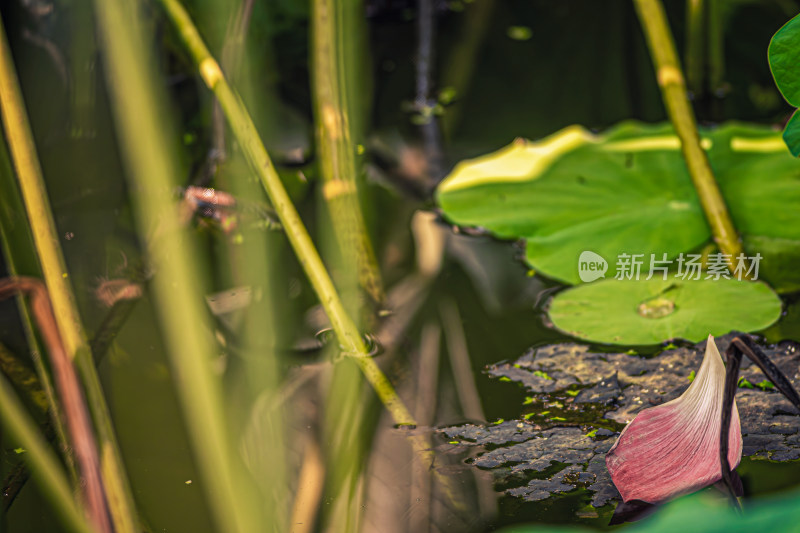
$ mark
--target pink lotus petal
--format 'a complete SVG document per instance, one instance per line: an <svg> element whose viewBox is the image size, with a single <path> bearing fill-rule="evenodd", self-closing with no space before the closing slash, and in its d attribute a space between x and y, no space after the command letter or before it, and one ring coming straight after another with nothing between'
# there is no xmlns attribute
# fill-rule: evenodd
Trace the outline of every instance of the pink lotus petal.
<svg viewBox="0 0 800 533"><path fill-rule="evenodd" d="M606 464L615 485L625 501L640 500L650 503L659 503L677 496L699 490L720 480L719 440L725 375L725 368L713 338L709 335L704 359L695 379L680 397L659 406L642 410L624 429L606 457ZM742 451L741 425L735 401L732 410L728 458L732 469L739 465Z"/></svg>

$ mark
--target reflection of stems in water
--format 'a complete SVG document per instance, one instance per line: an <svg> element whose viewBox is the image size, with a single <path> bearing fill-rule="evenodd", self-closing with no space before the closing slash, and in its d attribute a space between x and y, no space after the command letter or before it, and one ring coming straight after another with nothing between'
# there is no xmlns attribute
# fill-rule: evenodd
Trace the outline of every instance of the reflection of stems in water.
<svg viewBox="0 0 800 533"><path fill-rule="evenodd" d="M485 421L485 417L478 393L467 347L466 340L460 315L456 306L452 301L445 301L440 307L440 313L447 343L450 362L460 402L462 406L464 416L471 420Z"/></svg>
<svg viewBox="0 0 800 533"><path fill-rule="evenodd" d="M291 533L309 533L314 531L315 521L323 491L325 475L325 466L319 446L313 435L307 439L303 454L302 464L298 478L291 514Z"/></svg>
<svg viewBox="0 0 800 533"><path fill-rule="evenodd" d="M681 147L685 161L714 238L722 253L729 257L728 264L731 271L735 269L737 256L743 253L740 241L718 186L713 175L707 156L701 145L693 112L689 104L684 80L677 57L673 40L666 19L662 4L657 0L634 0L638 15L645 32L663 100L671 121L681 142Z"/></svg>
<svg viewBox="0 0 800 533"><path fill-rule="evenodd" d="M441 120L442 133L445 139L450 140L459 124L461 112L464 107L475 67L477 63L478 55L492 19L492 13L496 0L476 0L466 6L464 17L458 40L453 46L444 68L442 86L454 89L458 103L448 108Z"/></svg>
<svg viewBox="0 0 800 533"><path fill-rule="evenodd" d="M474 420L485 421L485 416L475 381L475 375L473 371L462 320L456 304L449 299L440 305L440 315L448 348L450 364L458 395L465 417ZM480 513L482 517L488 518L496 514L496 494L492 487L492 482L478 469L473 469Z"/></svg>
<svg viewBox="0 0 800 533"><path fill-rule="evenodd" d="M91 351L94 359L95 365L99 365L122 327L130 315L139 299L119 299L110 309L91 341Z"/></svg>
<svg viewBox="0 0 800 533"><path fill-rule="evenodd" d="M478 54L492 19L492 12L496 0L476 0L466 6L463 23L458 40L453 46L445 65L442 77L442 86L455 89L455 93L458 103L448 108L441 120L442 130L442 135L449 141L458 127L461 116L461 112L464 108L472 79L472 75L478 60Z"/></svg>
<svg viewBox="0 0 800 533"><path fill-rule="evenodd" d="M435 40L436 16L433 0L420 0L418 18L418 50L416 66L416 89L415 108L421 119L420 126L422 133L429 173L437 183L443 176L443 153L438 120L434 112L437 102L432 96L433 77L432 73L435 62Z"/></svg>
<svg viewBox="0 0 800 533"><path fill-rule="evenodd" d="M420 342L415 383L417 384L415 413L418 421L423 427L430 427L434 423L437 404L437 398L439 375L439 366L441 350L441 328L436 322L430 322L424 326L420 335ZM432 481L428 465L414 458L411 473L411 479L409 499L409 509L418 509L423 506L421 510L409 514L409 522L406 531L426 531L431 521Z"/></svg>
<svg viewBox="0 0 800 533"><path fill-rule="evenodd" d="M7 139L20 186L33 236L61 338L68 356L74 359L83 380L89 406L101 440L104 484L108 501L113 502L112 512L115 528L119 533L129 533L135 529L133 514L133 500L120 456L109 413L79 316L61 250L41 171L8 44L0 22L0 108Z"/></svg>
<svg viewBox="0 0 800 533"><path fill-rule="evenodd" d="M98 531L110 533L112 529L101 479L101 467L92 427L77 374L62 342L47 292L42 282L33 278L17 277L0 281L0 299L20 293L30 294L31 307L40 332L47 346L52 369L79 471L88 516Z"/></svg>

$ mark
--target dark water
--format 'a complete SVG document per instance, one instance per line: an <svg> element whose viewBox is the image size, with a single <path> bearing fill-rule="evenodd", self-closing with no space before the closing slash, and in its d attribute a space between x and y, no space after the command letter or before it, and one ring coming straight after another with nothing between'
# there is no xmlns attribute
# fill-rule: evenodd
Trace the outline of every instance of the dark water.
<svg viewBox="0 0 800 533"><path fill-rule="evenodd" d="M557 2L517 0L493 3L469 84L458 97L458 121L446 146L449 162L496 149L518 136L537 138L576 122L598 130L623 119L663 120L664 116L640 30L629 2ZM142 258L99 62L93 55L94 73L85 80L94 98L83 108L70 100L70 81L59 75L70 66L68 53L58 60L23 33L29 30L65 48L78 37L68 31L68 11L43 21L14 3L2 9L19 72L61 241L87 330L94 332L107 312L94 295L99 285ZM213 531L174 389L173 378L150 298L146 296L137 305L99 368L137 503L154 532ZM443 303L453 302L459 311L478 395L486 420L520 418L525 392L516 385L489 379L481 371L488 364L517 358L530 347L571 340L548 327L542 309L557 284L527 274L518 245L448 233L444 268L406 334L408 346L417 344L423 326L439 315ZM776 2L753 2L731 11L726 22L730 39L725 43L731 89L725 101L699 102L700 121L715 121L724 116L768 123L780 121L788 111L774 92L765 59L768 38L788 17ZM373 134L382 139L416 139L419 135L402 103L414 97L415 10L401 1L397 8L378 8L370 23L374 100L370 115ZM306 139L311 129L307 61L307 6L284 1L272 7L277 22L266 32L273 40L280 102L293 111L286 137ZM413 248L409 225L412 212L432 203L370 183L374 209L368 213L379 257L399 256L386 276L393 283L413 269ZM486 530L523 522L606 524L611 508L588 509L586 493L579 491L545 503L528 503L500 495L495 517L443 523L455 529ZM205 151L210 98L182 72L172 72L164 80L180 116L183 138L176 142L185 162L186 184ZM282 340L287 351L309 332L303 313L316 302L285 242L282 254L290 319ZM29 483L2 522L4 529L13 533L59 531L59 525L33 483ZM762 495L794 487L800 477L800 464L745 460L738 470L750 495ZM464 13L440 10L437 73L445 73L464 41ZM442 364L439 387L440 403L433 425L463 422L448 365ZM11 303L0 306L0 340L19 354L26 352ZM788 319L766 332L769 340L800 339L799 307L789 298ZM218 234L198 232L209 258L221 255ZM312 227L317 218L313 193L300 197L302 214ZM678 42L682 43L682 3L669 4ZM506 37L509 26L527 26L533 31L530 40L518 41ZM316 362L316 356L292 353L285 367ZM13 445L4 438L3 474L14 460ZM163 40L163 69L170 71L169 49L176 43ZM403 352L397 367L412 366L410 349ZM156 35L163 35L163 24L155 23Z"/></svg>

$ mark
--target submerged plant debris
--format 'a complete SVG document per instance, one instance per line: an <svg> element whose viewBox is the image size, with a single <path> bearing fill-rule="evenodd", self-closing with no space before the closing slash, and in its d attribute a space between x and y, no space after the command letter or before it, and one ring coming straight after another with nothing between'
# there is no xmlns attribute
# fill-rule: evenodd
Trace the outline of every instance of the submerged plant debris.
<svg viewBox="0 0 800 533"><path fill-rule="evenodd" d="M489 376L520 383L530 394L524 403L521 419L483 426L472 424L441 428L451 445L473 447L470 462L476 467L493 471L498 486L508 494L530 501L544 500L583 487L591 493L591 505L598 508L621 499L605 466L605 456L624 426L643 408L661 404L677 397L689 386L691 373L701 365L704 347L702 343L694 347L669 349L650 359L630 353L594 353L586 345L560 344L531 349L515 362L498 363L487 368ZM743 455L775 461L800 460L800 413L781 395L767 386L755 388L740 388L736 396L743 434ZM797 388L800 383L800 344L786 342L763 350ZM749 361L743 361L741 374L748 383L763 383L765 378L759 369ZM733 334L716 339L720 352L725 353Z"/></svg>

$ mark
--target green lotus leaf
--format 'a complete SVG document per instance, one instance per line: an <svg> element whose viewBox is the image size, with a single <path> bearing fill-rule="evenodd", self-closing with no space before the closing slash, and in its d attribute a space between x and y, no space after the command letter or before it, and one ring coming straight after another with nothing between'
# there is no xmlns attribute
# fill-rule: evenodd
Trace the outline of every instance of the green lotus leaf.
<svg viewBox="0 0 800 533"><path fill-rule="evenodd" d="M696 343L711 335L719 336L734 330L750 332L762 330L777 321L781 314L780 298L765 283L723 279L684 280L677 277L665 279L659 276L646 280L626 280L608 279L571 288L556 295L550 303L548 314L555 327L574 337L607 344L644 345L656 344L669 339L685 339Z"/></svg>
<svg viewBox="0 0 800 533"><path fill-rule="evenodd" d="M800 16L796 16L781 27L773 36L768 47L768 57L770 68L778 88L788 103L796 107L800 107Z"/></svg>
<svg viewBox="0 0 800 533"><path fill-rule="evenodd" d="M711 235L680 151L680 144L670 125L648 125L626 121L600 136L573 125L539 142L519 140L494 153L458 164L437 189L437 198L446 218L459 225L484 227L500 238L527 239L526 258L531 267L549 277L571 284L579 283L578 259L583 251L594 251L609 262L607 277L615 274L617 257L624 253L672 259L707 242ZM762 250L761 275L786 290L800 287L800 268L793 272L786 262L786 244L800 239L800 164L789 155L778 133L768 128L735 124L702 133L702 140L736 226L743 237L747 252L758 251L757 244L778 239L783 246L777 254ZM767 273L781 272L773 281Z"/></svg>
<svg viewBox="0 0 800 533"><path fill-rule="evenodd" d="M797 157L800 156L800 116L796 109L792 116L787 123L784 129L783 138L785 143L790 150L793 156Z"/></svg>
<svg viewBox="0 0 800 533"><path fill-rule="evenodd" d="M769 65L778 88L788 103L795 107L800 107L800 16L796 16L777 31L771 40L768 50ZM794 156L800 155L800 120L796 112L784 130L784 140Z"/></svg>

